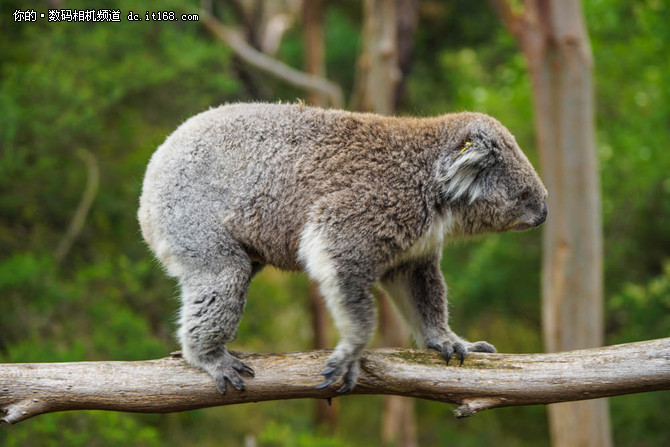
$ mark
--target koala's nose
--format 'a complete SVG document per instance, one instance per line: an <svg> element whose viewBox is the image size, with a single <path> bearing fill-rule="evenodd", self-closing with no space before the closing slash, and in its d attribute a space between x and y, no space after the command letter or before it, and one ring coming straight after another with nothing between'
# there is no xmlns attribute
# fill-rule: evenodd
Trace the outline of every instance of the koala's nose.
<svg viewBox="0 0 670 447"><path fill-rule="evenodd" d="M547 218L548 210L546 200L543 200L542 208L540 216L538 217L534 223L534 226L538 226L545 222L546 218Z"/></svg>

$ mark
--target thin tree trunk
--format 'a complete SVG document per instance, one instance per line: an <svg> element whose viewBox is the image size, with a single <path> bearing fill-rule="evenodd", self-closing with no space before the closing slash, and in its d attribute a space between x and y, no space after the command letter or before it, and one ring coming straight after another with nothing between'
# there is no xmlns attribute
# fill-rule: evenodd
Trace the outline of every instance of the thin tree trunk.
<svg viewBox="0 0 670 447"><path fill-rule="evenodd" d="M394 94L394 109L396 110L404 104L406 96L406 81L413 63L414 55L414 37L418 25L419 11L419 0L395 0L396 4L397 41L398 65L400 72L400 78L397 83Z"/></svg>
<svg viewBox="0 0 670 447"><path fill-rule="evenodd" d="M363 10L364 21L363 25L362 46L357 65L357 72L352 101L352 109L364 111L371 111L382 114L389 115L394 112L395 100L395 90L402 74L398 66L397 25L395 7L395 0L364 0L363 5Z"/></svg>
<svg viewBox="0 0 670 447"><path fill-rule="evenodd" d="M554 0L550 5L550 19L554 34L549 38L556 44L548 46L544 57L534 66L536 123L540 143L543 172L549 173L551 189L548 205L552 215L544 232L543 305L543 323L545 344L549 352L602 346L604 337L602 267L602 235L600 191L596 153L592 75L592 56L581 13L579 1L565 1L560 5ZM548 406L552 441L554 447L593 446L610 447L612 443L607 400L596 400Z"/></svg>
<svg viewBox="0 0 670 447"><path fill-rule="evenodd" d="M305 72L322 78L326 78L325 54L324 33L323 29L324 13L324 0L305 0L303 3L303 37L305 60ZM324 107L327 105L327 98L322 92L310 91L308 98L308 102L313 105Z"/></svg>
<svg viewBox="0 0 670 447"><path fill-rule="evenodd" d="M600 190L596 152L594 116L593 66L591 50L579 0L525 0L523 15L515 15L505 0L497 0L497 4L508 27L517 38L526 57L532 81L536 130L543 174L549 193L548 201L549 217L544 229L543 279L542 283L544 341L549 352L601 346L603 342L602 236ZM549 406L549 414L552 443L555 447L571 446L611 446L612 440L606 399Z"/></svg>

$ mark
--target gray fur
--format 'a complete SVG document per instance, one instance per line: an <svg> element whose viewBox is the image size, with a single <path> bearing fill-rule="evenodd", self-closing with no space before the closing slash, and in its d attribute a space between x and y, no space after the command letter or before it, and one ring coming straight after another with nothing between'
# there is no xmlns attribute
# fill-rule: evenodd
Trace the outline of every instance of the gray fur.
<svg viewBox="0 0 670 447"><path fill-rule="evenodd" d="M481 233L520 230L541 224L546 216L546 189L511 135L497 120L482 114L468 112L423 119L387 117L292 105L262 104L233 104L206 111L186 121L159 147L148 165L140 201L139 218L144 238L171 275L178 278L183 292L179 335L185 359L210 373L223 393L228 380L235 388L244 389L239 372L252 374L252 370L227 352L224 345L234 338L252 275L268 263L284 270L305 270L319 284L342 337L326 366L324 387L344 376L343 392L354 387L358 375L360 354L375 329L375 309L369 288L378 281L406 314L420 343L441 351L448 360L454 351L462 361L466 351L495 351L487 342L467 343L452 332L447 324L446 286L438 265L444 240Z"/></svg>

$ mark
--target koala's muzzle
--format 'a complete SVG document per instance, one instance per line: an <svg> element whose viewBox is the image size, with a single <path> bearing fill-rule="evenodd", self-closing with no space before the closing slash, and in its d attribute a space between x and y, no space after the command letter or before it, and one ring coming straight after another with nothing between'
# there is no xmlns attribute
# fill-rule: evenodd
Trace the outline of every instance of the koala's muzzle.
<svg viewBox="0 0 670 447"><path fill-rule="evenodd" d="M510 228L511 231L525 231L531 228L536 227L540 225L545 222L548 212L546 201L547 200L543 200L539 214L535 215L535 213L528 215L523 218Z"/></svg>
<svg viewBox="0 0 670 447"><path fill-rule="evenodd" d="M545 222L547 217L548 211L546 200L543 200L542 208L540 216L533 222L533 226L537 227L538 226Z"/></svg>

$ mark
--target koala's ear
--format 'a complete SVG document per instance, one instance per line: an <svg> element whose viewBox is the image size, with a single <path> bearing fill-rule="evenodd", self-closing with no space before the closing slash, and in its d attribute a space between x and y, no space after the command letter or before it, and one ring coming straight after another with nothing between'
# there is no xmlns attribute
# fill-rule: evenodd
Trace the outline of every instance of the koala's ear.
<svg viewBox="0 0 670 447"><path fill-rule="evenodd" d="M448 201L452 201L464 198L472 202L483 192L479 181L483 176L479 175L493 164L495 149L484 135L474 134L472 138L464 141L454 150L445 150L438 162L437 171L437 180L441 186L443 198Z"/></svg>

